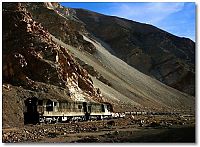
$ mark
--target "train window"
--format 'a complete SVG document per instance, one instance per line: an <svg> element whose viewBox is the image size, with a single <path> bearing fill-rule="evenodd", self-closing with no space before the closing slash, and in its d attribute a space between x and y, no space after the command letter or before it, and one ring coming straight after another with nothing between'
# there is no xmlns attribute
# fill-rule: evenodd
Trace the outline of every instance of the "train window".
<svg viewBox="0 0 200 147"><path fill-rule="evenodd" d="M87 103L85 102L83 102L83 111L86 112L87 112Z"/></svg>
<svg viewBox="0 0 200 147"><path fill-rule="evenodd" d="M46 104L46 111L53 111L53 102L50 100L48 100Z"/></svg>
<svg viewBox="0 0 200 147"><path fill-rule="evenodd" d="M78 105L78 109L82 109L82 105Z"/></svg>
<svg viewBox="0 0 200 147"><path fill-rule="evenodd" d="M105 108L103 104L101 106L102 112L105 112Z"/></svg>
<svg viewBox="0 0 200 147"><path fill-rule="evenodd" d="M88 112L91 113L91 106L88 106Z"/></svg>
<svg viewBox="0 0 200 147"><path fill-rule="evenodd" d="M107 107L108 111L109 111L113 112L113 108L111 104L108 104Z"/></svg>
<svg viewBox="0 0 200 147"><path fill-rule="evenodd" d="M66 107L66 103L62 103L62 108L65 109Z"/></svg>

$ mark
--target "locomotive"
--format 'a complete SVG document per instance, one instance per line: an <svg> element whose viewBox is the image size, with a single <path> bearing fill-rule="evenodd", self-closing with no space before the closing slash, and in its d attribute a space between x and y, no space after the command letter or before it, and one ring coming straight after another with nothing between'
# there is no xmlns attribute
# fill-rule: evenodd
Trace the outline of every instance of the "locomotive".
<svg viewBox="0 0 200 147"><path fill-rule="evenodd" d="M25 100L24 114L24 123L27 124L48 123L68 122L75 121L99 120L104 119L111 118L111 115L113 110L112 105L108 103L90 102L73 101L67 100L46 99L39 99L35 97L31 98L29 98Z"/></svg>

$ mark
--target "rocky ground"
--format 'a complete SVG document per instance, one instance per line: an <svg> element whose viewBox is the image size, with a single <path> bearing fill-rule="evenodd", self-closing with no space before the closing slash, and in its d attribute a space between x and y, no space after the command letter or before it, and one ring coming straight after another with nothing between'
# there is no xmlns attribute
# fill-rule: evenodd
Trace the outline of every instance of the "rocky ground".
<svg viewBox="0 0 200 147"><path fill-rule="evenodd" d="M124 142L195 142L195 124L194 117L175 115L150 115L152 116L137 115L135 116L129 115L124 118L120 118L116 119L100 121L80 122L65 123L59 124L49 124L27 125L23 127L19 128L3 128L3 137L2 139L4 143L17 143L40 142L51 143L56 142L67 143L80 142L85 143L100 142L113 142L117 143Z"/></svg>

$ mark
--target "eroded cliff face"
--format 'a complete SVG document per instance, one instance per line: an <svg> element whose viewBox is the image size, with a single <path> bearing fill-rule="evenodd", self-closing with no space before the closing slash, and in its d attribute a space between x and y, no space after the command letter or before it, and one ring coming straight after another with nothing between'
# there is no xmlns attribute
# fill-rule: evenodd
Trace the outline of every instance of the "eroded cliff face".
<svg viewBox="0 0 200 147"><path fill-rule="evenodd" d="M82 33L87 34L87 32L83 23L77 18L76 19L75 10L69 8L65 8L63 7L58 3L22 3L22 5L26 7L26 8L32 15L34 20L41 23L43 27L44 27L53 35L57 38L68 44L77 48L80 50L82 50L86 51L91 54L95 53L96 49L95 48L91 43L84 40L81 34Z"/></svg>
<svg viewBox="0 0 200 147"><path fill-rule="evenodd" d="M74 61L73 57L69 55L67 49L53 42L48 31L44 29L41 25L32 19L32 17L20 3L8 4L5 3L3 13L3 42L4 40L3 49L3 80L6 82L10 82L11 84L24 86L28 88L37 88L34 82L35 81L41 82L70 89L72 87L76 87L78 91L83 91L89 95L87 96L91 96L100 97L97 93L95 88L93 87L91 78L88 75L87 71L80 67L78 63Z"/></svg>
<svg viewBox="0 0 200 147"><path fill-rule="evenodd" d="M95 101L102 102L101 93L99 89L94 88L93 83L86 70L85 70L75 61L71 55L69 55L67 49L53 42L48 31L43 28L40 23L33 20L31 14L19 3L3 3L3 66L2 64L3 72L3 114L8 114L9 108L11 106L9 100L13 95L12 91L17 91L15 99L18 99L20 106L15 106L21 108L24 99L29 97L42 95L40 96L43 98L70 99L74 101ZM9 114L20 113L20 117L23 112L12 109Z"/></svg>

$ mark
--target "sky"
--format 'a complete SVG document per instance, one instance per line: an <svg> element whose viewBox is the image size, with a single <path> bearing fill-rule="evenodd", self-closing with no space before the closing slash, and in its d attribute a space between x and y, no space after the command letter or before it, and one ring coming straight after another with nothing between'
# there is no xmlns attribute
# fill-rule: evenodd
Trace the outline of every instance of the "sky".
<svg viewBox="0 0 200 147"><path fill-rule="evenodd" d="M153 25L177 36L189 38L195 41L195 29L196 19L195 21L196 15L195 17L196 9L195 11L196 6L195 3L191 2L136 2L64 2L60 4L65 7L76 8L81 8L112 16L116 16L143 23L145 23Z"/></svg>

